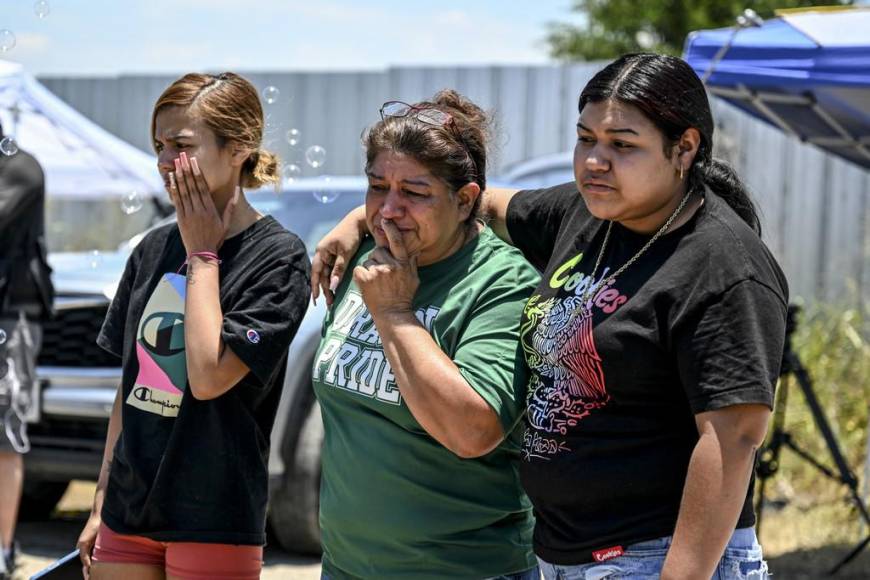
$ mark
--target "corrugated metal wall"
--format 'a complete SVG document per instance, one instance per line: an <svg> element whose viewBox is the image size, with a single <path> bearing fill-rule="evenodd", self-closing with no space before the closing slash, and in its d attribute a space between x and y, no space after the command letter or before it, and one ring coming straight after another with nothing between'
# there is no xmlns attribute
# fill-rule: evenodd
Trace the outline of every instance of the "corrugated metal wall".
<svg viewBox="0 0 870 580"><path fill-rule="evenodd" d="M277 103L266 106L270 127L266 144L286 161L297 161L309 175L315 172L303 163L304 149L317 143L327 149L326 174L360 174L363 162L360 138L362 130L377 119L380 104L387 99L418 101L445 87L453 87L495 114L497 128L491 174L528 158L570 149L574 145L577 95L600 65L594 63L564 66L444 68L394 68L381 72L245 74L261 90L270 84L281 90ZM719 126L718 154L730 160L751 187L763 213L765 237L789 277L793 298L854 301L859 295L870 302L870 172L802 144L727 105L716 102L716 115ZM144 150L150 151L148 130L153 103L175 76L123 76L116 78L40 78L49 89L103 127ZM284 138L290 127L301 131L301 146L292 150Z"/></svg>
<svg viewBox="0 0 870 580"><path fill-rule="evenodd" d="M870 302L870 172L811 146L802 143L722 102L717 102L715 113L720 137L718 141L718 155L730 160L751 189L762 213L764 238L779 260L789 279L792 296L814 299L855 301L859 297Z"/></svg>
<svg viewBox="0 0 870 580"><path fill-rule="evenodd" d="M267 86L275 86L280 92L278 102L264 107L273 128L266 140L285 160L300 159L305 147L316 144L327 149L326 172L333 174L358 174L362 167L360 136L364 128L377 120L380 104L389 99L412 101L424 99L442 88L455 88L486 109L496 113L499 131L495 139L495 169L536 156L563 150L573 146L577 95L584 84L599 67L595 64L563 67L396 68L381 72L244 74L261 90ZM40 78L47 87L98 124L144 150L150 151L148 130L152 105L175 76L123 76L115 78ZM286 130L297 128L302 136L302 151L292 151L285 139Z"/></svg>

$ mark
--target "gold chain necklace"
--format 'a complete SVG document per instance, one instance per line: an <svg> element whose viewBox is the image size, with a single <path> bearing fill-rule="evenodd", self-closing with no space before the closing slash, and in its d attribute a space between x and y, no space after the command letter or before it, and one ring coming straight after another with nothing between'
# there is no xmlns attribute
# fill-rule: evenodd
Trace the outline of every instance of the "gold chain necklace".
<svg viewBox="0 0 870 580"><path fill-rule="evenodd" d="M659 238L663 235L684 208L690 196L691 192L687 192L678 206L663 225L659 229L647 242L641 249L613 274L603 279L596 284L592 284L599 267L610 237L613 221L609 222L601 248L599 252L592 272L589 279L591 284L581 296L580 307L591 313L591 308L587 309L586 305L599 289L605 286L612 285L615 281L616 277L621 274L638 259Z"/></svg>

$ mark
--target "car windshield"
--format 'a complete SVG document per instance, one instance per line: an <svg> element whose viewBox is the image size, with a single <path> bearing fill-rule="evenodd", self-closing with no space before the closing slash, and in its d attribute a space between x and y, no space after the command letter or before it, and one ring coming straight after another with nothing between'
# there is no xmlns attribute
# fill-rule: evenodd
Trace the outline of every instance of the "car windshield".
<svg viewBox="0 0 870 580"><path fill-rule="evenodd" d="M289 190L277 194L270 192L254 192L248 195L249 202L260 212L271 215L285 227L300 237L307 249L311 252L322 237L330 230L351 210L365 202L365 192L361 190L343 191L331 203L321 203L311 192L303 190Z"/></svg>

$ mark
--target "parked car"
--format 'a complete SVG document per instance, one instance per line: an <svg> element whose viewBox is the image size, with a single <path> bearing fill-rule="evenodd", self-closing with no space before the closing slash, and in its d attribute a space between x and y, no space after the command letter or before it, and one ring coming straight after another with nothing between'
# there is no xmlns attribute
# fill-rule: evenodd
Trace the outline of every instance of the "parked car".
<svg viewBox="0 0 870 580"><path fill-rule="evenodd" d="M507 168L499 181L507 183L510 187L520 189L528 189L543 188L569 182L574 180L573 165L573 150L559 153L546 155L523 161Z"/></svg>
<svg viewBox="0 0 870 580"><path fill-rule="evenodd" d="M72 479L95 480L99 472L111 408L121 377L120 360L97 346L95 340L130 253L145 233L132 238L114 253L62 253L50 255L56 290L56 317L44 326L44 344L37 364L41 387L41 413L38 421L28 427L33 451L25 456L26 484L21 516L48 516ZM288 368L271 441L269 521L275 538L285 549L302 553L319 553L318 501L320 478L320 451L323 435L321 417L310 386L312 361L319 341L325 306L322 300L318 306L310 306L289 351ZM261 212L270 214L303 240L311 253L317 241L351 209L363 203L367 184L365 178L332 178L328 184L323 178L301 179L277 192L262 189L249 195L250 202Z"/></svg>

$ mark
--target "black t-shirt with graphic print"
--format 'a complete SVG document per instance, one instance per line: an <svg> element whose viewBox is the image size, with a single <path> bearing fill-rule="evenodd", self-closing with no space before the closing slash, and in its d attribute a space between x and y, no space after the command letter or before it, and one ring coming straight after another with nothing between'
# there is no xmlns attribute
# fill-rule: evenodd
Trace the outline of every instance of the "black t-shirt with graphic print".
<svg viewBox="0 0 870 580"><path fill-rule="evenodd" d="M222 340L249 367L250 372L226 393L212 400L196 400L188 389L184 339L185 275L177 273L186 256L178 227L174 223L150 232L132 252L97 341L100 346L122 358L122 428L114 453L102 513L103 522L116 533L141 535L155 540L264 545L270 435L282 389L289 345L306 311L309 295L310 264L303 243L271 217L265 217L226 241L220 249L220 302L223 315Z"/></svg>
<svg viewBox="0 0 870 580"><path fill-rule="evenodd" d="M507 224L512 241L544 275L525 308L522 321L522 343L531 372L521 470L523 484L534 505L537 522L534 537L536 553L548 562L569 565L607 559L629 544L673 534L690 458L698 439L694 415L738 404L757 403L771 406L783 350L787 301L787 283L776 261L760 239L721 198L707 191L704 204L685 225L655 241L613 284L598 290L586 309L578 308L603 242L608 224L591 216L573 183L548 189L518 192L508 205ZM614 223L595 283L627 263L649 239ZM737 527L754 525L750 487Z"/></svg>

